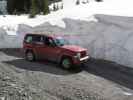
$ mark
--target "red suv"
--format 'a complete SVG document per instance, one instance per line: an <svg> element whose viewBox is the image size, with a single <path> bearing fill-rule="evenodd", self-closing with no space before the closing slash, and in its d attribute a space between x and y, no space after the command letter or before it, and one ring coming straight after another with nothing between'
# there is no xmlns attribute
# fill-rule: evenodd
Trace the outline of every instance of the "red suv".
<svg viewBox="0 0 133 100"><path fill-rule="evenodd" d="M28 34L24 37L23 45L25 56L25 58L29 61L33 61L39 59L46 59L51 61L55 61L59 63L63 68L67 69L71 68L73 64L76 65L78 65L85 62L89 59L89 56L87 54L87 49L85 49L81 47L69 44L69 42L65 39L61 37L52 35L40 34L35 34L32 33Z"/></svg>

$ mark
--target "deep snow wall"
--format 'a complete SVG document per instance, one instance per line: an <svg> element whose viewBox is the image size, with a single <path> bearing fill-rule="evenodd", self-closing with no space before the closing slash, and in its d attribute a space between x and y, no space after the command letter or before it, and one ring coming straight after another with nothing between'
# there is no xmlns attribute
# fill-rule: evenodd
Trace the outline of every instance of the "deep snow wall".
<svg viewBox="0 0 133 100"><path fill-rule="evenodd" d="M64 37L69 39L69 40L75 44L78 44L88 49L88 53L92 56L91 57L103 59L117 62L117 63L131 67L133 67L133 44L132 46L133 40L133 28L132 30L133 22L133 18L131 17L110 16L105 15L95 15L95 16L98 21L99 22L90 22L82 21L78 20L64 19L65 25L66 23L66 28L61 28L57 26L53 26L48 23L45 23L36 27L33 28L25 25L19 25L18 34L18 36L14 37L13 38L3 34L1 35L0 36L1 41L0 43L1 49L4 42L4 46L2 47L22 47L22 40L25 33L30 32L49 32L57 34L65 35ZM9 41L9 39L13 42L7 42L7 38ZM4 33L4 31L0 32L3 33ZM1 40L3 39L4 41Z"/></svg>

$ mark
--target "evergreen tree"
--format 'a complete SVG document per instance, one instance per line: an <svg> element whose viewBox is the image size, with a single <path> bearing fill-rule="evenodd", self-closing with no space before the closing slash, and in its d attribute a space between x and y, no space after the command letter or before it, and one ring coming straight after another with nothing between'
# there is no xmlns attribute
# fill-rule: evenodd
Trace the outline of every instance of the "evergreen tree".
<svg viewBox="0 0 133 100"><path fill-rule="evenodd" d="M59 6L57 2L56 10L59 10Z"/></svg>
<svg viewBox="0 0 133 100"><path fill-rule="evenodd" d="M86 3L89 3L89 1L87 0Z"/></svg>
<svg viewBox="0 0 133 100"><path fill-rule="evenodd" d="M9 14L13 14L14 10L14 2L16 1L12 0L8 0L7 3L7 10Z"/></svg>
<svg viewBox="0 0 133 100"><path fill-rule="evenodd" d="M36 0L31 0L31 5L30 14L30 18L36 17L34 16L38 13L37 12Z"/></svg>
<svg viewBox="0 0 133 100"><path fill-rule="evenodd" d="M43 0L44 3L43 8L43 14L45 15L49 13L50 11L48 5L48 0Z"/></svg>
<svg viewBox="0 0 133 100"><path fill-rule="evenodd" d="M79 5L80 3L80 1L78 0L76 1L76 5Z"/></svg>
<svg viewBox="0 0 133 100"><path fill-rule="evenodd" d="M7 9L9 14L14 14L15 12L15 14L30 13L31 15L32 16L33 16L41 12L43 12L43 14L48 14L50 11L48 5L52 3L54 3L62 0L7 0ZM55 4L55 8L58 9L58 6L57 8ZM63 9L63 6L62 7Z"/></svg>
<svg viewBox="0 0 133 100"><path fill-rule="evenodd" d="M53 11L56 11L56 6L54 2L53 7Z"/></svg>
<svg viewBox="0 0 133 100"><path fill-rule="evenodd" d="M61 5L61 9L63 9L63 2Z"/></svg>
<svg viewBox="0 0 133 100"><path fill-rule="evenodd" d="M15 14L20 13L20 14L23 13L29 13L29 12L31 5L31 0L7 0L7 10L9 14L12 14L17 13Z"/></svg>
<svg viewBox="0 0 133 100"><path fill-rule="evenodd" d="M100 2L104 1L102 0L96 0L94 1Z"/></svg>

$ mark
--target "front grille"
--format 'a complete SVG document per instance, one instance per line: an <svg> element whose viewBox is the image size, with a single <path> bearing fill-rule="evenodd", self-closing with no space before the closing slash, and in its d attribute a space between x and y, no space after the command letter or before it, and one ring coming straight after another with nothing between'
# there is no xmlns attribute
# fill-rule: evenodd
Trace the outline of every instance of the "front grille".
<svg viewBox="0 0 133 100"><path fill-rule="evenodd" d="M86 55L86 51L82 51L81 53L81 57L85 57Z"/></svg>

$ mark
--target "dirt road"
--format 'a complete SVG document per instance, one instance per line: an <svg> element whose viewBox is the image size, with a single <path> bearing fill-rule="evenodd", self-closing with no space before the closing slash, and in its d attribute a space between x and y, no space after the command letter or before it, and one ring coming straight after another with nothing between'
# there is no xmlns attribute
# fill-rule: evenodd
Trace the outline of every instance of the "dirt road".
<svg viewBox="0 0 133 100"><path fill-rule="evenodd" d="M93 59L89 60L85 67L77 68L67 71L60 68L57 64L50 62L45 61L29 62L25 61L22 56L20 51L16 50L12 50L8 49L10 50L1 50L0 53L0 100L133 100L133 69L126 67L124 67L115 63L102 60L97 60Z"/></svg>

